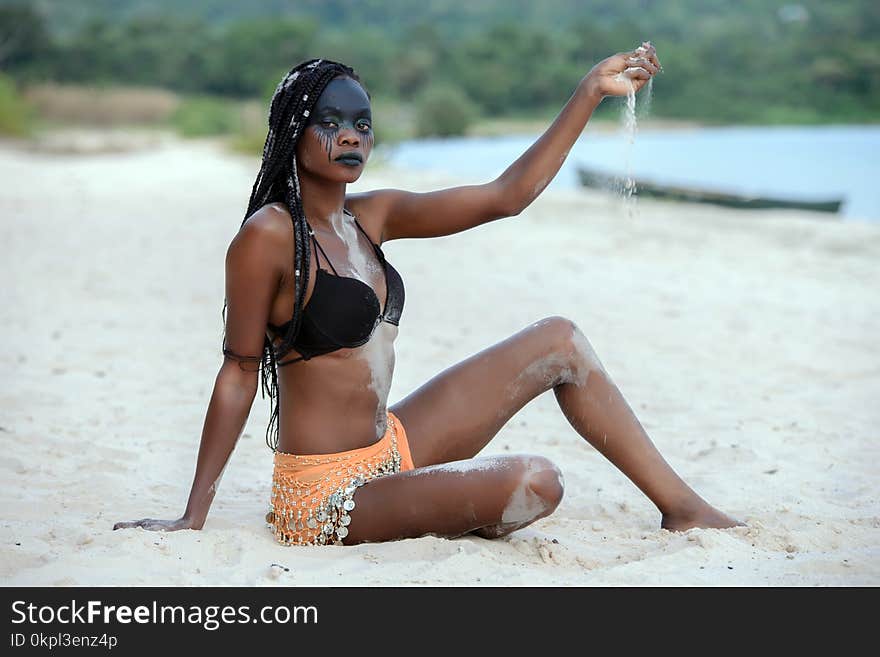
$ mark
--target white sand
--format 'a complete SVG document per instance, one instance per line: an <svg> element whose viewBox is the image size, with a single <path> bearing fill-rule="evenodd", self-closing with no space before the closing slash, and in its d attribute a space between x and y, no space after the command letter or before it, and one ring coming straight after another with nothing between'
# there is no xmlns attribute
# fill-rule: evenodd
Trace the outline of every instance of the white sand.
<svg viewBox="0 0 880 657"><path fill-rule="evenodd" d="M185 505L207 403L219 365L224 251L239 226L259 162L227 154L216 143L167 140L134 152L61 155L0 148L0 234L2 350L0 356L1 583L5 585L880 585L880 502L878 498L880 398L880 226L830 221L792 212L750 212L642 201L632 219L615 200L582 191L546 192L523 214L446 238L389 242L385 252L406 281L407 293L390 401L394 402L443 369L550 314L576 320L666 458L709 502L747 522L749 528L671 533L659 529L659 513L636 488L568 426L550 391L532 402L503 429L483 453L530 452L550 456L563 470L567 492L555 514L502 540L422 538L347 548L283 548L274 543L262 520L267 505L272 455L263 442L269 403L258 396L204 530L162 534L140 530L110 531L114 522L145 517L177 517ZM454 181L370 167L352 191L388 186L427 191Z"/></svg>

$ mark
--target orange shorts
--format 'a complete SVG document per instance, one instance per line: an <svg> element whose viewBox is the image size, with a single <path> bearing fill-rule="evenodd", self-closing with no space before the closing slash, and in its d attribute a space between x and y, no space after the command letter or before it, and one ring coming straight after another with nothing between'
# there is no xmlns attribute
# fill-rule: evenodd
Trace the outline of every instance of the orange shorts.
<svg viewBox="0 0 880 657"><path fill-rule="evenodd" d="M414 469L404 426L392 412L387 411L387 430L379 441L366 447L332 454L298 455L275 451L270 509L265 518L278 541L285 545L308 545L341 544L348 532L351 511L355 508L354 494L358 488L376 477Z"/></svg>

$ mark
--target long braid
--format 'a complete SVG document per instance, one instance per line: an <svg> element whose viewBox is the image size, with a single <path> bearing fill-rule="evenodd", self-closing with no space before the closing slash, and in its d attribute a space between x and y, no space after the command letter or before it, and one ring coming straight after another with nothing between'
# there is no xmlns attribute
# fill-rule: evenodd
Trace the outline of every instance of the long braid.
<svg viewBox="0 0 880 657"><path fill-rule="evenodd" d="M287 206L292 220L294 235L294 317L276 350L269 337L265 337L261 363L261 395L264 399L268 393L272 410L266 432L266 443L273 451L277 450L279 422L278 383L277 362L290 352L300 329L305 296L308 288L311 251L308 226L304 212L296 161L296 148L317 99L332 79L344 75L361 83L353 69L341 63L323 59L312 59L301 63L289 71L278 84L272 98L268 121L269 128L263 150L261 166L254 183L242 227L253 213L269 203L283 201ZM226 314L226 298L222 312L225 344Z"/></svg>

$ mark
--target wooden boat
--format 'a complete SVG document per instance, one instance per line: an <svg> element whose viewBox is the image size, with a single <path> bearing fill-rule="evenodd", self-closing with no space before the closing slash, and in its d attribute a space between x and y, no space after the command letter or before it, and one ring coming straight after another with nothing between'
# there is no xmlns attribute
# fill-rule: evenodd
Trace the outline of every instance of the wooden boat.
<svg viewBox="0 0 880 657"><path fill-rule="evenodd" d="M713 190L682 186L664 185L645 180L635 180L634 193L638 196L688 202L713 204L742 209L765 209L772 208L795 209L831 213L838 213L844 201L843 197L820 200L800 200L736 194ZM580 181L583 186L608 190L623 189L625 182L622 178L581 166L577 169Z"/></svg>

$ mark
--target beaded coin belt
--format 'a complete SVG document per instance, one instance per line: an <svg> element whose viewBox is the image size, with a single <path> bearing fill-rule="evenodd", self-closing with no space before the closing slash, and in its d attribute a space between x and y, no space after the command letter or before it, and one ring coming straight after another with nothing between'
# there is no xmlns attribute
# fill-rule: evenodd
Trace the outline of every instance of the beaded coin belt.
<svg viewBox="0 0 880 657"><path fill-rule="evenodd" d="M270 509L265 518L277 541L285 545L342 545L342 539L348 535L348 526L351 521L350 513L355 507L354 492L371 479L400 471L401 459L398 449L396 426L393 417L388 415L388 432L376 443L367 447L339 453L322 455L297 455L281 452L275 452Z"/></svg>

